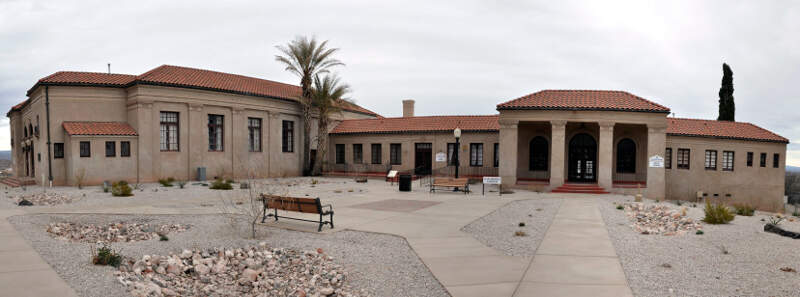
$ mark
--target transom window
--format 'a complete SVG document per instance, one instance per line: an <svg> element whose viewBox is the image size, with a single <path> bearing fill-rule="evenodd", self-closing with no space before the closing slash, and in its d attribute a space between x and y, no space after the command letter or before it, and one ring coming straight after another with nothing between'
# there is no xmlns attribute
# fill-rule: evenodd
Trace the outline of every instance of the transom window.
<svg viewBox="0 0 800 297"><path fill-rule="evenodd" d="M672 148L666 148L665 153L665 169L671 169L672 167Z"/></svg>
<svg viewBox="0 0 800 297"><path fill-rule="evenodd" d="M706 150L705 153L705 169L710 170L716 170L717 168L717 151L715 150Z"/></svg>
<svg viewBox="0 0 800 297"><path fill-rule="evenodd" d="M690 169L690 149L683 149L679 148L678 150L677 157L677 168L680 169Z"/></svg>
<svg viewBox="0 0 800 297"><path fill-rule="evenodd" d="M373 143L375 144L371 144L371 163L374 164L381 164L382 162L382 147L380 143Z"/></svg>
<svg viewBox="0 0 800 297"><path fill-rule="evenodd" d="M470 166L483 166L483 143L471 143L470 146Z"/></svg>
<svg viewBox="0 0 800 297"><path fill-rule="evenodd" d="M363 163L363 148L362 144L353 144L353 163L355 164L359 164Z"/></svg>
<svg viewBox="0 0 800 297"><path fill-rule="evenodd" d="M179 151L179 112L165 112L161 111L160 114L160 151Z"/></svg>
<svg viewBox="0 0 800 297"><path fill-rule="evenodd" d="M209 114L208 117L209 151L224 151L223 131L224 115L219 115Z"/></svg>
<svg viewBox="0 0 800 297"><path fill-rule="evenodd" d="M548 163L549 147L548 142L543 136L538 136L533 138L530 142L529 147L529 171L548 171Z"/></svg>
<svg viewBox="0 0 800 297"><path fill-rule="evenodd" d="M617 151L617 173L636 173L636 147L634 141L628 138L620 140L618 144Z"/></svg>
<svg viewBox="0 0 800 297"><path fill-rule="evenodd" d="M734 169L734 157L735 155L733 151L723 151L722 162L722 170L725 171L733 171Z"/></svg>
<svg viewBox="0 0 800 297"><path fill-rule="evenodd" d="M261 135L262 127L261 129L262 122L262 118L252 118L248 117L248 130L249 134L248 141L249 152L261 152Z"/></svg>
<svg viewBox="0 0 800 297"><path fill-rule="evenodd" d="M393 143L391 144L390 145L390 164L393 165L401 165L402 161L402 155L401 144L399 143Z"/></svg>

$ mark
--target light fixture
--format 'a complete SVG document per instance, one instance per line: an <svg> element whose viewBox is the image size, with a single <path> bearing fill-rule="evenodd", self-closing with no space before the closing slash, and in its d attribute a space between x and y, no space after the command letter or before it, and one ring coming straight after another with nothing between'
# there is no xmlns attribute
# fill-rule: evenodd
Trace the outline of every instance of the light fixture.
<svg viewBox="0 0 800 297"><path fill-rule="evenodd" d="M461 137L461 130L460 128L456 128L453 133L454 137L459 138Z"/></svg>

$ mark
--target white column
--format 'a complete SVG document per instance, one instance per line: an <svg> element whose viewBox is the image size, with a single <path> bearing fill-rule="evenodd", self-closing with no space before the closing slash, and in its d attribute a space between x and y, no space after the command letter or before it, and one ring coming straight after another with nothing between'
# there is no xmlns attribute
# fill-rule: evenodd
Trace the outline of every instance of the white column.
<svg viewBox="0 0 800 297"><path fill-rule="evenodd" d="M611 122L599 122L598 165L597 163L598 179L598 185L606 189L611 189L613 186L612 176L613 170L613 132L615 123Z"/></svg>
<svg viewBox="0 0 800 297"><path fill-rule="evenodd" d="M551 138L550 161L550 187L558 187L564 184L565 178L565 144L566 132L565 127L567 122L562 120L551 121Z"/></svg>
<svg viewBox="0 0 800 297"><path fill-rule="evenodd" d="M664 157L666 143L666 127L662 125L655 126L651 125L648 125L647 147L647 175L645 197L652 199L665 200L665 167L650 167L649 160L651 157L656 156Z"/></svg>
<svg viewBox="0 0 800 297"><path fill-rule="evenodd" d="M499 147L500 152L499 159L499 173L501 177L503 185L515 185L517 176L518 139L518 121L514 120L500 120Z"/></svg>

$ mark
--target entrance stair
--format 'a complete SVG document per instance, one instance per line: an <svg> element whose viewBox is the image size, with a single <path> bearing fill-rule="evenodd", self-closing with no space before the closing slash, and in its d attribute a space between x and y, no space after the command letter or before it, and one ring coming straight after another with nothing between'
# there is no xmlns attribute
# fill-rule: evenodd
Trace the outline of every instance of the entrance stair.
<svg viewBox="0 0 800 297"><path fill-rule="evenodd" d="M559 187L552 190L551 193L563 193L586 194L608 194L611 192L606 191L604 188L600 187L596 184L572 183L566 183Z"/></svg>
<svg viewBox="0 0 800 297"><path fill-rule="evenodd" d="M35 185L36 181L32 178L7 177L6 178L0 179L0 184L3 184L10 187L18 187L22 186Z"/></svg>

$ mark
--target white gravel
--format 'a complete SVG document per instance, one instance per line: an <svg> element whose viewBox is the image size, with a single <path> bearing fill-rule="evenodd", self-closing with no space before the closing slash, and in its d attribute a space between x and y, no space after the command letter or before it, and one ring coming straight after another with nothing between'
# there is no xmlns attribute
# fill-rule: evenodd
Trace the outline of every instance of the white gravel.
<svg viewBox="0 0 800 297"><path fill-rule="evenodd" d="M462 231L470 234L481 242L502 252L507 255L529 257L533 256L563 200L558 198L534 198L536 199L514 201L477 220L462 228ZM523 231L526 236L515 236L516 231ZM523 227L518 226L520 222L525 223Z"/></svg>
<svg viewBox="0 0 800 297"><path fill-rule="evenodd" d="M770 214L757 212L753 217L738 216L728 225L711 225L703 223L704 235L688 234L681 236L656 236L639 234L630 227L631 223L623 211L616 209L612 202L630 202L634 198L606 197L601 200L600 209L631 288L635 296L800 296L800 273L784 272L779 268L790 267L800 271L800 241L783 237L763 231L764 222L759 221ZM688 216L699 220L703 218L702 203L693 208L691 203L683 203L689 207ZM793 228L800 223L796 221L782 223ZM670 202L661 202L662 205L678 206ZM655 202L645 200L647 204Z"/></svg>
<svg viewBox="0 0 800 297"><path fill-rule="evenodd" d="M67 242L52 238L45 230L50 223L68 221L87 224L104 224L120 221L143 221L153 224L190 224L192 228L184 232L169 235L169 241L147 241L128 243L113 243L112 247L128 257L140 258L145 254L160 254L179 253L184 249L197 249L219 247L237 248L257 244L262 241L273 247L289 248L301 250L314 250L321 248L349 271L350 285L357 289L364 289L374 296L450 296L401 237L354 231L342 231L329 234L306 233L260 226L258 239L245 239L248 226L241 224L231 224L227 218L219 215L105 215L42 214L17 216L8 219L54 269L64 279L82 296L128 296L124 288L115 278L111 267L94 266L89 263L91 253L89 244Z"/></svg>

